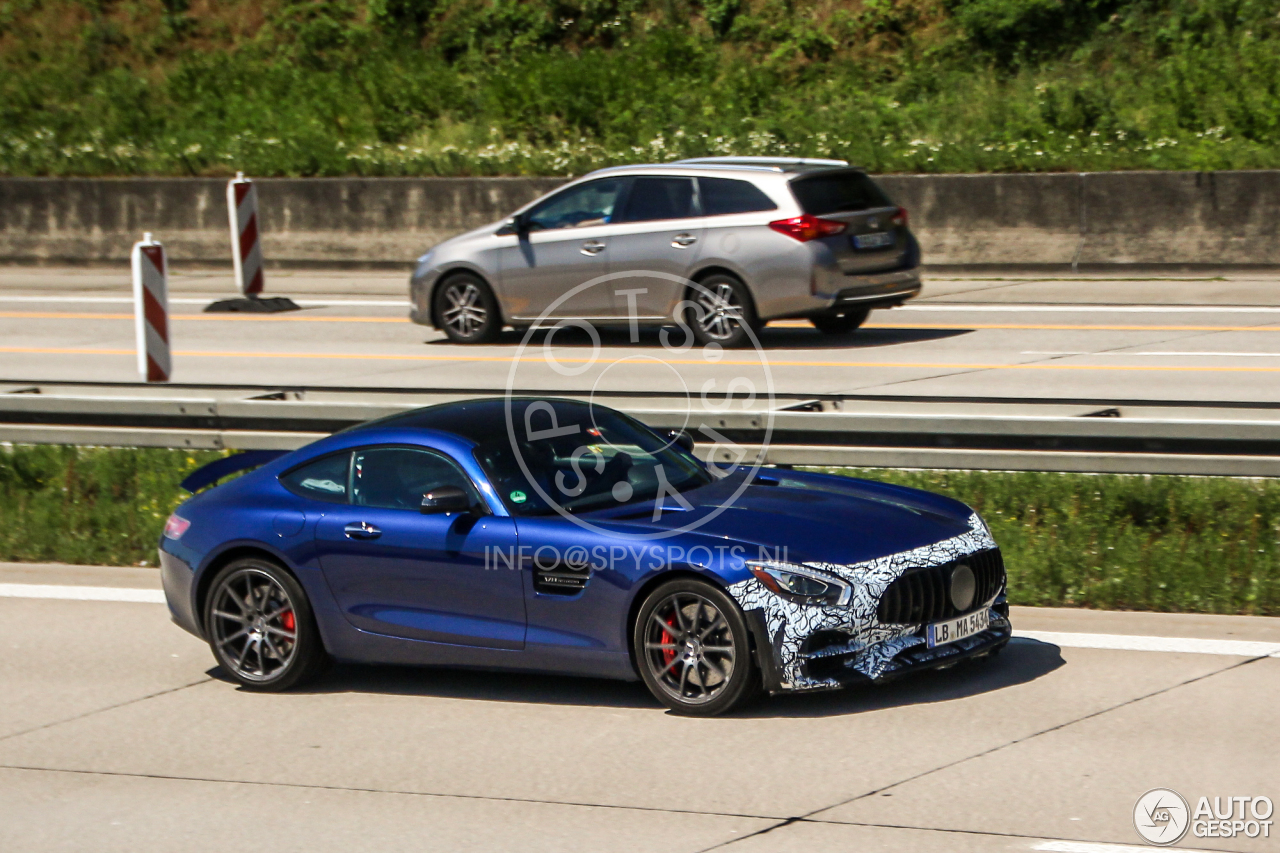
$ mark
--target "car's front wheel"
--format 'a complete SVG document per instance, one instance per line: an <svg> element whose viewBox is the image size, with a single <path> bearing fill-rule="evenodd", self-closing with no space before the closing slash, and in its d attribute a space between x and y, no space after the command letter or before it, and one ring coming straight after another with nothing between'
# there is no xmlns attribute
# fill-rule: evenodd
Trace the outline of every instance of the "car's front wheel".
<svg viewBox="0 0 1280 853"><path fill-rule="evenodd" d="M677 713L709 717L727 712L759 693L759 677L751 655L747 625L738 607L728 595L712 585L692 579L678 579L661 585L648 595L638 613L633 639L638 668L647 687L657 699Z"/></svg>
<svg viewBox="0 0 1280 853"><path fill-rule="evenodd" d="M450 340L459 343L489 343L497 337L503 326L496 299L487 283L474 275L463 273L451 276L436 288L434 311L440 326Z"/></svg>
<svg viewBox="0 0 1280 853"><path fill-rule="evenodd" d="M329 662L307 598L298 581L280 566L266 559L246 558L230 562L214 579L206 603L205 623L208 640L218 664L231 678L250 689L265 691L284 691L318 676Z"/></svg>

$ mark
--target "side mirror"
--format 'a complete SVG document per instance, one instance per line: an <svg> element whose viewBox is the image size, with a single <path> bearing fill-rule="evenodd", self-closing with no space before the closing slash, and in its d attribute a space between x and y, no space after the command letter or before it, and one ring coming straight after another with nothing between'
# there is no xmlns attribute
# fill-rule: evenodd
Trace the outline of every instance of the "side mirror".
<svg viewBox="0 0 1280 853"><path fill-rule="evenodd" d="M667 435L674 443L688 452L693 453L695 442L693 436L685 429L669 430Z"/></svg>
<svg viewBox="0 0 1280 853"><path fill-rule="evenodd" d="M424 514L430 514L456 512L468 512L471 508L471 499L464 490L456 486L445 485L437 488L423 495L420 511Z"/></svg>
<svg viewBox="0 0 1280 853"><path fill-rule="evenodd" d="M496 233L497 236L503 236L523 233L523 224L520 216L513 216L506 219Z"/></svg>

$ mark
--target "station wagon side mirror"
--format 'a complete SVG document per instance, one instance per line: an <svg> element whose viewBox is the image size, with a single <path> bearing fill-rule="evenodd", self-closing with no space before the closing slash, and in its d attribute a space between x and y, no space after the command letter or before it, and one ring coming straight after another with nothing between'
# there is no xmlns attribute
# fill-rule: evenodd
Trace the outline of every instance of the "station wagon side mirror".
<svg viewBox="0 0 1280 853"><path fill-rule="evenodd" d="M445 485L432 490L423 495L420 511L424 514L431 514L455 512L468 512L471 508L471 499L464 490L456 486Z"/></svg>
<svg viewBox="0 0 1280 853"><path fill-rule="evenodd" d="M522 234L527 230L524 225L522 218L518 216L513 216L505 220L501 227L495 232L497 236L503 236L515 234Z"/></svg>
<svg viewBox="0 0 1280 853"><path fill-rule="evenodd" d="M674 443L688 452L693 453L695 442L691 433L684 429L669 430L667 435Z"/></svg>

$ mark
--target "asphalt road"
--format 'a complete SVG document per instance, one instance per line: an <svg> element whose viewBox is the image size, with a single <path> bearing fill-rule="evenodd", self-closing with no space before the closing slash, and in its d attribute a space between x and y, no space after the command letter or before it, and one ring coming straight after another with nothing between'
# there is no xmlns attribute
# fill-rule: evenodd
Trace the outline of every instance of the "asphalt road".
<svg viewBox="0 0 1280 853"><path fill-rule="evenodd" d="M665 350L656 333L644 333L634 342L626 330L605 331L599 351L581 332L535 333L527 346L510 331L494 346L462 347L450 344L436 331L406 321L406 275L381 272L275 272L268 277L268 291L300 299L304 311L264 316L202 314L209 301L233 295L226 271L176 272L171 283L176 382L493 389L513 387L581 391L591 388L722 394L735 380L761 395L774 392L1161 400L1280 401L1280 275L1259 273L1211 275L1060 278L1028 275L927 277L924 297L901 309L874 312L867 326L853 337L833 341L801 322L773 324L761 335L761 348L718 353ZM136 381L129 281L127 270L0 268L0 379Z"/></svg>
<svg viewBox="0 0 1280 853"><path fill-rule="evenodd" d="M1153 787L1170 787L1188 798L1265 795L1280 801L1280 743L1274 735L1280 691L1280 657L1280 619L1015 609L1015 629L1042 639L1015 639L1000 658L878 688L770 700L734 717L703 720L671 716L635 684L567 678L399 668L338 667L310 691L266 696L239 690L221 676L205 646L170 623L163 604L100 599L159 597L154 570L0 565L0 849L8 851L330 850L495 851L1036 851L1119 853L1141 843L1131 822L1136 798ZM1185 839L1182 848L1249 851L1276 850L1272 839Z"/></svg>

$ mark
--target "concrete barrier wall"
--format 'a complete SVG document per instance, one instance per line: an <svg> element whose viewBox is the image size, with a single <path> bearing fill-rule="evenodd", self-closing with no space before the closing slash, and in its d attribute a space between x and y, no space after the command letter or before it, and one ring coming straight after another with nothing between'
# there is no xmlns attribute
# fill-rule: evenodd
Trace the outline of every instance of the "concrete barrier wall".
<svg viewBox="0 0 1280 853"><path fill-rule="evenodd" d="M892 197L908 209L929 266L1087 268L1113 266L1280 266L1280 171L1202 173L1170 172L882 176L879 180ZM268 264L407 266L413 258L446 237L495 220L564 181L556 178L341 179L264 179L259 182L264 249ZM164 241L175 264L230 264L224 179L34 179L0 178L0 261L34 263L126 262L131 244L147 229Z"/></svg>

